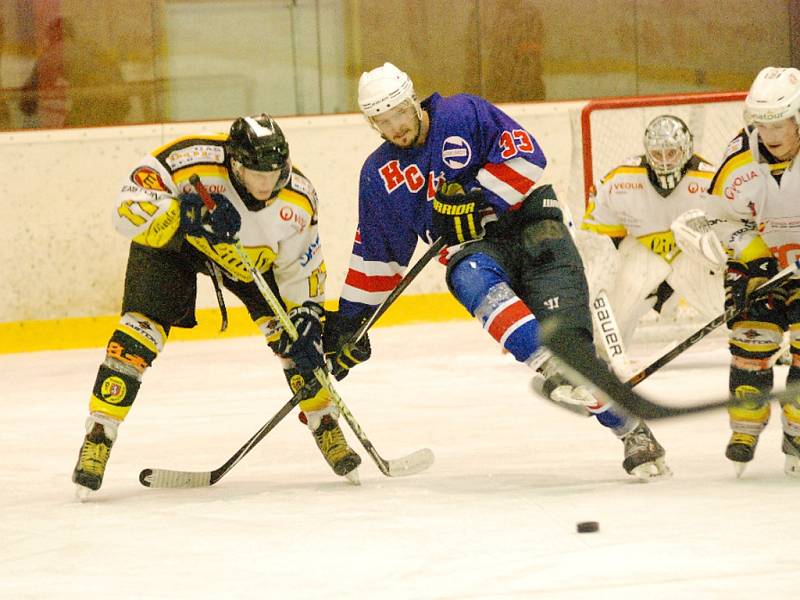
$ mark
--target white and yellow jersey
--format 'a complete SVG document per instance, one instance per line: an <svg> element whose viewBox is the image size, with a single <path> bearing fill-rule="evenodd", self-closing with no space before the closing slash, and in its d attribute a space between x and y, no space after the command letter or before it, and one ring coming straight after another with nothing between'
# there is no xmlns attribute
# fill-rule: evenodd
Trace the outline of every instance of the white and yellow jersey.
<svg viewBox="0 0 800 600"><path fill-rule="evenodd" d="M123 184L117 197L113 214L114 226L122 234L141 244L158 248L168 246L178 232L180 223L179 194L195 192L188 179L197 174L210 192L222 194L228 198L241 216L240 243L253 264L262 273L272 270L284 301L289 308L310 300L321 304L324 300L325 267L318 234L316 193L310 181L294 168L286 186L271 201L263 202L253 199L241 184L234 180L225 151L226 134L181 137L147 155L132 170ZM253 279L231 244L210 245L204 237L186 236L186 240L236 280L248 282Z"/></svg>
<svg viewBox="0 0 800 600"><path fill-rule="evenodd" d="M751 226L747 229L740 228L724 242L728 244L735 256L748 260L756 257L747 255L757 246L752 241L758 234L783 268L800 257L800 166L797 161L781 161L776 159L759 143L757 131L742 130L728 146L723 161L713 179L709 190L711 195L731 213L731 218L742 219Z"/></svg>
<svg viewBox="0 0 800 600"><path fill-rule="evenodd" d="M713 176L713 167L695 154L689 161L687 171L677 186L665 197L659 194L650 180L644 156L633 157L609 172L592 191L581 228L615 238L634 236L645 246L664 258L671 259L676 249L674 237L670 227L676 217L691 209L698 208L705 210L711 203L705 193Z"/></svg>

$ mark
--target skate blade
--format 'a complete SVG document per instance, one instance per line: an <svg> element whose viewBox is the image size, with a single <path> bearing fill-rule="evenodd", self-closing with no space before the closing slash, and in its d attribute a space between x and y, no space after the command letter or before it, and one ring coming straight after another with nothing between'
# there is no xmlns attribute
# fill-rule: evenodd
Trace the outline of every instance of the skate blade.
<svg viewBox="0 0 800 600"><path fill-rule="evenodd" d="M792 455L786 455L784 469L785 474L791 477L800 478L800 458Z"/></svg>
<svg viewBox="0 0 800 600"><path fill-rule="evenodd" d="M78 501L82 503L89 501L96 492L84 486L76 484L75 487L75 496Z"/></svg>
<svg viewBox="0 0 800 600"><path fill-rule="evenodd" d="M731 461L733 466L735 475L737 479L741 478L745 471L746 467L748 463L747 462Z"/></svg>
<svg viewBox="0 0 800 600"><path fill-rule="evenodd" d="M647 482L658 479L666 479L672 477L672 472L666 464L664 458L659 458L654 461L648 462L638 466L631 470L630 474L641 482Z"/></svg>
<svg viewBox="0 0 800 600"><path fill-rule="evenodd" d="M352 484L360 487L360 478L358 468L355 468L343 476Z"/></svg>

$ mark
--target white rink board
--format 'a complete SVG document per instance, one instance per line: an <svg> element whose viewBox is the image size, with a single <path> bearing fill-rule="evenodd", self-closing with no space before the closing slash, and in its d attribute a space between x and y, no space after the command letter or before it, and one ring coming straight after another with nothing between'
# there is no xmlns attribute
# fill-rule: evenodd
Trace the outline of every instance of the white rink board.
<svg viewBox="0 0 800 600"><path fill-rule="evenodd" d="M212 122L83 129L0 133L0 150L4 154L0 174L0 195L4 200L5 227L0 228L0 263L4 282L0 289L0 322L112 315L119 311L128 242L114 231L110 218L113 200L130 169L144 154L181 135L205 131L226 131L231 121ZM320 232L328 269L327 297L338 298L348 263L357 219L358 176L364 160L381 141L359 114L282 118L278 120L288 139L294 163L312 180L320 196ZM534 135L549 160L542 183L551 183L578 222L584 211L580 112L587 102L567 102L500 105ZM442 267L430 267L411 285L408 294L446 292ZM200 282L199 308L217 305L209 281ZM731 139L742 125L738 122L731 123ZM635 151L626 148L621 160ZM425 251L421 244L417 256ZM228 297L233 306L239 302Z"/></svg>
<svg viewBox="0 0 800 600"><path fill-rule="evenodd" d="M213 122L46 131L0 133L0 150L4 154L0 174L0 195L3 199L5 227L0 228L0 263L4 280L0 290L0 322L108 315L119 311L128 242L113 230L110 214L116 193L130 169L140 157L176 137L200 131L226 131L231 121ZM278 120L288 139L295 164L312 180L320 196L320 230L328 268L328 296L338 297L349 259L357 217L357 191L359 174L362 163L381 141L360 115L335 115L331 116L282 118ZM551 161L545 179L566 191L571 153L568 108L579 109L580 103L503 106L537 137ZM442 268L429 268L414 283L409 293L446 292ZM215 307L215 299L209 282L200 282L199 307Z"/></svg>

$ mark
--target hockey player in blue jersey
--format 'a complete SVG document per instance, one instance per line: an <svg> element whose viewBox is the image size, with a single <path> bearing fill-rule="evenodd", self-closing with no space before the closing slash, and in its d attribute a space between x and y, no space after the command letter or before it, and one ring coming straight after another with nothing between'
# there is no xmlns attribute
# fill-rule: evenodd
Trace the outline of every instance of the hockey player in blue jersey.
<svg viewBox="0 0 800 600"><path fill-rule="evenodd" d="M644 480L669 473L663 449L643 422L595 399L586 387L572 388L560 374L554 360L538 343L539 322L558 314L580 332L587 344L592 344L592 327L583 264L563 220L559 203L550 185L537 186L546 166L546 158L534 136L487 100L464 93L445 98L436 93L419 103L408 75L389 63L361 75L358 102L369 123L386 141L367 158L360 175L358 228L338 312L329 314L325 337L326 349L337 379L371 354L367 337L353 347L343 343L381 303L400 280L411 259L419 238L430 244L441 236L448 244L442 258L447 265L446 279L450 292L483 326L486 331L519 361L540 372L544 391L553 399L582 404L623 441L625 454L623 465L627 473Z"/></svg>

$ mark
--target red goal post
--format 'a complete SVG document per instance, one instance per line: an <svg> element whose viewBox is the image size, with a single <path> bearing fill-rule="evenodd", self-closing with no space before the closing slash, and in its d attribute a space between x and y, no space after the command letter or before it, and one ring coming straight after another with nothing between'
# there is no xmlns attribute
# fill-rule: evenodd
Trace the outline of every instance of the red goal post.
<svg viewBox="0 0 800 600"><path fill-rule="evenodd" d="M662 114L671 114L684 120L694 135L694 151L715 165L719 162L727 145L743 126L743 101L747 92L712 92L595 99L588 102L581 111L580 121L582 148L584 202L588 197L593 183L627 158L644 152L642 139L646 125L655 117Z"/></svg>

